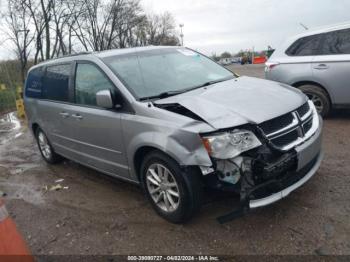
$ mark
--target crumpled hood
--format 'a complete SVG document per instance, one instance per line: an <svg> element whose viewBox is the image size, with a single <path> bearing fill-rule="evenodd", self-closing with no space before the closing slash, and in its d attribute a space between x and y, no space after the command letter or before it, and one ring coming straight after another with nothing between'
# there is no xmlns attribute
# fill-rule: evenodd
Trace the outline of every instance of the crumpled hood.
<svg viewBox="0 0 350 262"><path fill-rule="evenodd" d="M249 77L240 77L232 80L219 83L185 93L156 101L155 103L163 105L170 104L179 104L191 111L200 117L213 127L217 129L228 128L248 123L257 124L284 114L294 110L306 102L307 98L298 90L283 84L266 80Z"/></svg>

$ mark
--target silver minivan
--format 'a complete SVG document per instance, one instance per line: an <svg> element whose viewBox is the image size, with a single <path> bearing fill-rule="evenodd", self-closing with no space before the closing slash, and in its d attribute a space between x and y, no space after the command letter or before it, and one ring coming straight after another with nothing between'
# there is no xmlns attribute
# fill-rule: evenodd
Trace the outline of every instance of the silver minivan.
<svg viewBox="0 0 350 262"><path fill-rule="evenodd" d="M44 160L51 164L57 163L64 158L70 159L109 175L141 185L148 199L159 215L174 223L185 222L198 212L202 202L204 188L232 191L240 195L240 206L229 214L220 217L219 222L225 222L251 209L268 205L281 199L303 184L315 174L321 163L322 120L311 101L299 90L280 83L248 77L239 77L200 53L181 47L142 47L76 55L45 62L31 68L26 81L24 98L29 125L35 137Z"/></svg>
<svg viewBox="0 0 350 262"><path fill-rule="evenodd" d="M322 116L326 116L330 112L331 108L343 108L350 107L350 22L345 24L309 31L291 38L287 40L279 47L275 51L267 62L265 69L266 78L272 80L282 82L300 89L313 101L318 111Z"/></svg>

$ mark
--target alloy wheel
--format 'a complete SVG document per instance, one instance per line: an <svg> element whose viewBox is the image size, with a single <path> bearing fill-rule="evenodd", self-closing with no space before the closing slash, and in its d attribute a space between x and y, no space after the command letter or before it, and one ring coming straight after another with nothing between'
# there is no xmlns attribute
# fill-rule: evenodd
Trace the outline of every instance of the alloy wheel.
<svg viewBox="0 0 350 262"><path fill-rule="evenodd" d="M43 132L39 132L38 137L39 146L41 151L43 155L46 159L50 159L52 154L51 149L51 148L45 135Z"/></svg>
<svg viewBox="0 0 350 262"><path fill-rule="evenodd" d="M171 212L175 211L178 207L180 202L180 194L178 185L172 173L164 166L160 164L156 163L151 165L148 169L146 175L146 179L147 189L155 204L165 212Z"/></svg>
<svg viewBox="0 0 350 262"><path fill-rule="evenodd" d="M308 93L307 95L311 101L312 101L315 106L316 109L318 113L321 113L323 110L324 104L321 98L315 94L312 94Z"/></svg>

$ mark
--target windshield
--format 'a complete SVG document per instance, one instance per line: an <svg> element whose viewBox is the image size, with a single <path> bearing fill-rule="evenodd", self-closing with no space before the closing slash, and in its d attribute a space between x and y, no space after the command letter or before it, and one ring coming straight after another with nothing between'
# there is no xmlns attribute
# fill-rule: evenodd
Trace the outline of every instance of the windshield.
<svg viewBox="0 0 350 262"><path fill-rule="evenodd" d="M213 83L233 78L235 76L230 71L220 66L208 58L191 50L178 47L180 48L170 48L144 51L140 52L103 58L103 60L113 71L124 84L133 94L137 99L142 99L160 96L162 94L176 94L190 90L205 85L209 85Z"/></svg>

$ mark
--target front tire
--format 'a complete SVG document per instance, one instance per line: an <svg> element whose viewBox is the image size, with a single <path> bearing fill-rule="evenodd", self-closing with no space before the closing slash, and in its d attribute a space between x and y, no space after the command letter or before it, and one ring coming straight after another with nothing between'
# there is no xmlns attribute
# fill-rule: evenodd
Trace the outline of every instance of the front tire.
<svg viewBox="0 0 350 262"><path fill-rule="evenodd" d="M47 163L51 164L55 164L60 162L64 159L61 156L55 153L53 148L50 143L46 135L41 128L37 128L35 135L37 142L39 150L42 156Z"/></svg>
<svg viewBox="0 0 350 262"><path fill-rule="evenodd" d="M331 102L328 96L328 95L321 87L313 85L304 85L299 87L300 90L309 97L309 98L314 104L319 114L323 117L327 116L329 113L331 109Z"/></svg>
<svg viewBox="0 0 350 262"><path fill-rule="evenodd" d="M189 221L200 209L202 202L202 183L199 172L194 168L190 168L182 169L177 162L161 152L153 151L146 156L141 166L141 180L143 188L150 202L157 213L166 220L173 223L183 223Z"/></svg>

